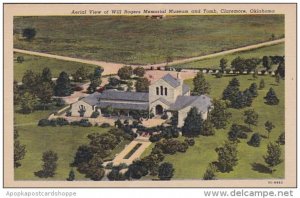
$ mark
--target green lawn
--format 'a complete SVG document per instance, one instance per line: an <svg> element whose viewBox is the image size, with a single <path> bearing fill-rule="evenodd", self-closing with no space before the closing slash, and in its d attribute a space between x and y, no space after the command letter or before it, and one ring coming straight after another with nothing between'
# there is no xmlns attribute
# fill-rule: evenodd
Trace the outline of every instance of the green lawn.
<svg viewBox="0 0 300 198"><path fill-rule="evenodd" d="M239 52L234 53L223 56L217 56L212 58L206 59L201 60L188 63L180 64L172 66L172 67L183 68L210 68L219 69L220 59L225 58L228 60L228 65L230 68L230 64L233 59L239 56L243 58L261 58L264 56L274 56L276 55L281 56L285 54L284 51L284 43L280 43L282 44L278 44L270 46L263 47L251 50Z"/></svg>
<svg viewBox="0 0 300 198"><path fill-rule="evenodd" d="M20 125L15 127L19 133L21 143L26 145L26 149L27 151L25 157L21 162L21 167L15 169L15 180L45 180L35 176L34 172L41 170L42 161L41 160L43 152L51 149L58 154L58 166L54 177L46 180L65 180L66 179L71 168L69 164L73 162L74 156L78 147L83 144L88 144L89 141L87 135L91 133L106 133L111 128L91 127L65 126L61 127L39 127L35 124L27 125L21 125L23 124L35 122L42 118L46 118L52 111L37 111L27 115L15 113L15 123ZM79 173L74 169L76 175L76 179L86 179L83 175ZM126 145L122 143L123 144L117 147L118 151Z"/></svg>
<svg viewBox="0 0 300 198"><path fill-rule="evenodd" d="M82 66L86 67L87 68L91 71L96 67L95 65L91 65L87 64L68 61L58 60L58 59L42 57L24 54L18 53L14 53L14 80L18 81L18 82L22 81L22 78L24 74L27 70L32 70L35 72L40 72L46 67L50 68L52 73L53 78L54 77L58 77L60 73L60 72L65 71L70 75L70 74L75 73L76 70ZM25 60L24 62L20 63L19 64L16 60L18 56L23 56Z"/></svg>
<svg viewBox="0 0 300 198"><path fill-rule="evenodd" d="M172 57L174 60L208 54L266 41L270 40L272 33L277 38L284 38L284 15L227 15L225 16L168 16L161 20L156 20L148 19L144 16L52 16L14 17L14 47L17 48L67 56L97 60L119 62L129 64L145 64L165 62L167 57ZM35 28L37 33L35 38L31 41L26 41L20 37L23 29L28 27Z"/></svg>
<svg viewBox="0 0 300 198"><path fill-rule="evenodd" d="M266 152L266 149L268 142L277 140L278 136L284 131L284 81L280 82L279 86L274 84L274 78L269 76L260 77L256 80L253 80L249 74L236 77L240 80L241 89L244 89L254 82L258 83L261 78L264 78L266 86L264 90L259 90L259 96L253 101L253 107L259 115L259 119L258 126L253 127L253 131L266 136L266 132L264 126L265 121L270 120L276 126L270 134L270 139L263 139L260 147L256 148L250 146L246 143L254 132L248 134L248 140L242 140L238 147L238 154L239 160L237 165L231 173L217 173L217 177L220 179L244 179L257 178L261 179L270 178L284 178L284 162L278 165L275 172L273 174L261 173L253 169L251 164L255 163L264 164L263 156ZM240 110L230 109L232 113L232 117L229 124L226 129L217 130L215 136L207 137L202 136L195 138L196 144L188 149L186 153L177 153L174 155L166 155L165 160L166 162L170 162L174 165L175 171L174 179L201 179L209 163L217 160L217 155L215 151L215 148L222 145L227 138L227 134L232 123L236 123L243 124L243 112L245 109ZM205 75L212 88L210 95L213 98L217 98L221 96L223 90L227 85L231 77L225 77L218 79L211 75ZM281 102L276 106L271 106L264 104L263 98L270 87L273 87ZM143 154L144 157L149 154L154 144L152 144ZM185 82L192 86L192 80L188 80ZM282 150L283 158L284 160L284 146L282 146ZM185 138L181 137L179 138L183 140Z"/></svg>

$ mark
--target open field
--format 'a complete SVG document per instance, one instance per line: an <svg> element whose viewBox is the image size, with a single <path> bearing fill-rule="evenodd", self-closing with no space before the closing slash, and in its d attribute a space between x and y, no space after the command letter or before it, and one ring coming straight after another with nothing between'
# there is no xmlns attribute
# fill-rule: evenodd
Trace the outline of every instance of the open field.
<svg viewBox="0 0 300 198"><path fill-rule="evenodd" d="M91 71L93 71L96 66L97 65L92 65L80 63L76 62L66 61L50 58L41 57L18 53L14 53L14 80L18 81L18 82L22 81L22 78L24 74L27 70L31 70L35 72L40 72L46 67L50 68L53 77L55 78L59 76L60 72L65 71L70 75L76 71L76 70L82 66L86 67L87 68ZM24 58L24 62L20 63L19 64L16 60L18 56L23 56Z"/></svg>
<svg viewBox="0 0 300 198"><path fill-rule="evenodd" d="M264 163L263 156L266 152L267 144L271 141L276 141L278 137L284 130L284 80L277 86L272 76L260 76L257 80L253 80L250 75L242 75L237 77L241 84L240 88L243 90L250 86L251 83L255 82L258 84L261 78L264 78L266 87L262 90L259 90L259 95L253 102L252 106L259 115L258 125L252 128L254 132L248 133L248 140L242 140L238 145L238 154L239 160L237 165L231 173L217 173L217 178L222 179L238 179L257 178L261 179L274 178L284 178L284 162L275 167L276 171L272 174L264 173L259 172L259 165ZM177 153L174 155L166 155L165 160L164 161L172 163L174 165L175 171L174 179L201 179L209 163L217 160L217 153L215 152L215 148L223 145L224 141L227 140L227 134L232 123L243 124L243 113L247 108L239 110L235 109L230 109L232 116L226 129L217 130L215 136L206 137L202 136L195 138L196 142L194 146L189 148L186 153ZM209 95L214 98L219 98L232 77L225 77L218 79L211 75L205 75L212 88ZM267 120L271 121L275 126L270 135L270 139L262 139L261 145L258 148L250 146L247 143L253 133L258 132L263 135L267 135L263 125ZM280 101L279 105L272 106L266 105L263 98L266 94L270 87L273 87ZM144 157L149 154L154 144L152 144L143 154ZM257 170L254 170L253 163L258 163ZM191 87L192 85L192 80L185 80ZM281 145L283 157L284 160L284 146ZM183 140L185 138L181 137L179 138Z"/></svg>
<svg viewBox="0 0 300 198"><path fill-rule="evenodd" d="M71 171L70 163L72 163L78 146L84 144L88 144L89 141L87 135L91 133L106 133L110 128L92 127L64 126L62 127L38 127L37 124L27 125L21 125L27 123L38 122L39 119L47 117L52 111L36 111L27 115L15 113L15 124L20 124L16 128L20 135L19 139L21 143L26 145L26 149L27 151L25 157L21 162L21 166L15 169L15 180L45 180L44 178L35 177L34 172L41 170L42 160L41 162L43 152L51 149L58 154L58 165L55 176L46 180L65 180L68 176L70 169ZM118 150L113 151L114 154L120 152L128 141L124 141L124 145L122 142L116 149ZM79 173L74 169L77 180L86 180L85 176Z"/></svg>
<svg viewBox="0 0 300 198"><path fill-rule="evenodd" d="M144 16L81 16L59 17L14 17L14 48L23 49L73 57L129 64L152 64L165 62L168 56L175 60L209 54L235 48L271 40L271 35L274 34L275 39L284 37L284 15L231 16L227 16L168 16L161 20L148 19ZM35 28L37 32L36 37L30 42L25 40L20 36L23 29L28 27ZM48 28L55 23L55 28Z"/></svg>
<svg viewBox="0 0 300 198"><path fill-rule="evenodd" d="M263 47L251 50L238 52L230 54L223 56L219 56L211 58L201 60L188 63L180 64L176 65L172 65L172 67L181 68L206 68L219 69L220 59L225 58L228 60L227 66L230 67L230 64L233 59L239 56L242 58L261 58L264 56L274 56L276 55L281 56L285 54L284 51L284 43L280 43L282 44L278 44L270 46Z"/></svg>

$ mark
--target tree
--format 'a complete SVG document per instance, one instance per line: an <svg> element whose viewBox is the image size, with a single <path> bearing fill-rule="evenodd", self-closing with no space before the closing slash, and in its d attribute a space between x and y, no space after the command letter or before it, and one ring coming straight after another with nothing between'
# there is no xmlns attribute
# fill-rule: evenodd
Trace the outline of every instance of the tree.
<svg viewBox="0 0 300 198"><path fill-rule="evenodd" d="M21 90L20 89L17 81L14 81L13 84L13 95L14 93L13 97L14 105L18 105L20 101L21 97L20 92Z"/></svg>
<svg viewBox="0 0 300 198"><path fill-rule="evenodd" d="M262 61L263 66L267 71L271 69L271 62L272 64L270 57L268 56L263 56Z"/></svg>
<svg viewBox="0 0 300 198"><path fill-rule="evenodd" d="M254 58L248 58L250 59L246 59L245 62L245 68L248 72L255 71L258 65L260 64L261 60L262 59Z"/></svg>
<svg viewBox="0 0 300 198"><path fill-rule="evenodd" d="M145 69L142 67L137 67L133 70L133 74L134 74L139 77L143 77L145 73Z"/></svg>
<svg viewBox="0 0 300 198"><path fill-rule="evenodd" d="M174 171L173 165L170 163L164 162L166 163L162 163L159 167L158 176L160 180L169 180L173 177Z"/></svg>
<svg viewBox="0 0 300 198"><path fill-rule="evenodd" d="M20 166L21 166L20 160L24 159L26 152L26 146L21 144L19 140L18 139L19 135L17 130L14 130L14 167L16 168Z"/></svg>
<svg viewBox="0 0 300 198"><path fill-rule="evenodd" d="M236 166L238 162L237 153L237 144L233 142L225 142L225 145L222 147L217 148L216 151L218 155L218 159L219 167L220 171L224 172L228 172L232 171L234 166Z"/></svg>
<svg viewBox="0 0 300 198"><path fill-rule="evenodd" d="M237 94L238 94L239 90L239 88L240 84L238 79L237 78L233 78L229 83L227 87L224 90L222 95L223 95L222 99L224 100L228 100L232 101Z"/></svg>
<svg viewBox="0 0 300 198"><path fill-rule="evenodd" d="M279 64L276 71L275 70L275 74L280 76L281 78L285 78L285 63L284 58Z"/></svg>
<svg viewBox="0 0 300 198"><path fill-rule="evenodd" d="M196 107L192 107L194 108L191 108L187 115L187 116L184 121L184 124L182 128L182 134L185 136L195 136L200 135L202 127L202 118L200 113L198 113L198 109Z"/></svg>
<svg viewBox="0 0 300 198"><path fill-rule="evenodd" d="M259 133L254 133L251 137L251 138L248 142L248 144L255 147L259 147L260 145L261 139L261 135L260 137Z"/></svg>
<svg viewBox="0 0 300 198"><path fill-rule="evenodd" d="M75 173L73 169L71 169L69 173L69 175L67 179L65 180L70 181L74 181L75 179Z"/></svg>
<svg viewBox="0 0 300 198"><path fill-rule="evenodd" d="M215 174L217 170L217 168L211 163L210 163L207 168L203 176L203 180L215 180L216 178L216 174Z"/></svg>
<svg viewBox="0 0 300 198"><path fill-rule="evenodd" d="M41 77L41 81L43 82L47 82L51 84L52 85L53 85L52 76L51 70L47 67L45 67L42 72Z"/></svg>
<svg viewBox="0 0 300 198"><path fill-rule="evenodd" d="M31 41L36 35L36 32L35 28L27 28L23 29L22 35L25 39L26 38L27 41Z"/></svg>
<svg viewBox="0 0 300 198"><path fill-rule="evenodd" d="M204 136L211 136L215 134L215 130L214 130L212 122L211 123L210 119L207 119L203 121L202 129L201 130L200 134Z"/></svg>
<svg viewBox="0 0 300 198"><path fill-rule="evenodd" d="M117 74L120 78L124 80L129 79L130 79L131 75L133 74L133 70L131 66L126 66L122 67L119 69Z"/></svg>
<svg viewBox="0 0 300 198"><path fill-rule="evenodd" d="M76 70L74 74L72 74L73 80L76 82L82 82L88 79L88 69L87 71L86 67L82 66Z"/></svg>
<svg viewBox="0 0 300 198"><path fill-rule="evenodd" d="M37 83L36 78L36 74L31 70L27 70L24 74L22 79L22 83L25 89L29 91L30 93L34 93L34 90Z"/></svg>
<svg viewBox="0 0 300 198"><path fill-rule="evenodd" d="M229 119L231 118L231 114L228 110L227 107L228 105L226 101L221 100L213 99L212 103L213 105L213 109L210 111L209 116L212 123L215 128L218 129L225 128L227 124Z"/></svg>
<svg viewBox="0 0 300 198"><path fill-rule="evenodd" d="M279 145L271 142L271 143L268 144L267 149L267 153L264 157L264 159L266 163L267 165L268 163L268 166L272 168L282 162L281 157L281 149Z"/></svg>
<svg viewBox="0 0 300 198"><path fill-rule="evenodd" d="M239 142L238 140L239 138L243 139L247 139L247 134L245 132L245 128L243 126L235 124L232 124L232 125L229 132L228 133L228 139L231 141L235 142Z"/></svg>
<svg viewBox="0 0 300 198"><path fill-rule="evenodd" d="M43 163L42 168L43 169L35 173L35 175L39 177L45 178L49 177L53 177L55 174L55 173L57 166L58 157L56 153L51 150L44 152L42 158Z"/></svg>
<svg viewBox="0 0 300 198"><path fill-rule="evenodd" d="M46 82L41 82L43 83L39 83L36 88L37 91L36 92L37 97L39 98L41 103L44 104L44 109L45 111L45 106L51 102L53 94L53 88L50 83Z"/></svg>
<svg viewBox="0 0 300 198"><path fill-rule="evenodd" d="M24 61L24 57L22 56L18 56L17 59L18 64L19 63L23 63Z"/></svg>
<svg viewBox="0 0 300 198"><path fill-rule="evenodd" d="M222 58L221 60L220 58L220 63L219 67L220 67L222 73L224 73L225 69L226 69L228 60L224 58Z"/></svg>
<svg viewBox="0 0 300 198"><path fill-rule="evenodd" d="M253 97L257 97L258 96L257 85L256 83L252 83L249 88L249 90L251 94Z"/></svg>
<svg viewBox="0 0 300 198"><path fill-rule="evenodd" d="M267 104L272 105L277 105L279 103L279 99L277 97L275 92L273 88L271 87L264 98L265 99Z"/></svg>
<svg viewBox="0 0 300 198"><path fill-rule="evenodd" d="M268 137L269 139L269 134L270 134L273 128L275 128L275 124L274 126L273 123L269 121L266 121L264 125L265 125L265 129L266 129L268 133Z"/></svg>
<svg viewBox="0 0 300 198"><path fill-rule="evenodd" d="M149 91L150 81L146 78L140 78L136 81L135 85L136 91L139 92L147 92Z"/></svg>
<svg viewBox="0 0 300 198"><path fill-rule="evenodd" d="M127 84L127 91L130 92L133 90L133 82L132 81L128 81Z"/></svg>
<svg viewBox="0 0 300 198"><path fill-rule="evenodd" d="M124 174L120 172L120 168L118 167L113 167L111 171L107 174L107 178L111 181L121 181L126 179Z"/></svg>
<svg viewBox="0 0 300 198"><path fill-rule="evenodd" d="M135 179L139 179L144 176L145 176L149 173L148 170L147 166L145 162L141 160L137 160L135 161L131 164L130 164L126 173L125 172L126 178L131 179L131 178Z"/></svg>
<svg viewBox="0 0 300 198"><path fill-rule="evenodd" d="M94 181L99 181L104 177L105 173L105 171L102 165L103 163L103 161L100 155L98 153L94 155L93 155L92 159L88 162L88 167L85 171L86 177L87 177Z"/></svg>
<svg viewBox="0 0 300 198"><path fill-rule="evenodd" d="M200 95L209 94L210 90L210 86L208 82L206 81L204 76L202 72L200 70L194 78L193 81L194 86L193 93L197 95Z"/></svg>
<svg viewBox="0 0 300 198"><path fill-rule="evenodd" d="M97 88L102 82L101 78L102 76L103 70L104 72L103 68L99 67L97 67L96 69L95 67L94 73L90 75L90 84L87 90L88 90L89 93L94 93L97 89Z"/></svg>
<svg viewBox="0 0 300 198"><path fill-rule="evenodd" d="M235 70L241 73L246 70L246 66L245 61L244 59L238 56L237 58L233 59L231 63L231 67Z"/></svg>
<svg viewBox="0 0 300 198"><path fill-rule="evenodd" d="M260 90L264 89L265 85L264 79L261 79L259 84L259 88Z"/></svg>
<svg viewBox="0 0 300 198"><path fill-rule="evenodd" d="M255 109L251 109L244 111L244 117L245 117L244 121L247 125L248 123L249 129L251 124L252 125L256 126L258 121L258 114L253 110Z"/></svg>
<svg viewBox="0 0 300 198"><path fill-rule="evenodd" d="M57 96L68 96L72 94L73 92L71 85L70 78L69 80L69 75L65 72L61 72L57 80L56 79L56 84L54 88L54 94Z"/></svg>
<svg viewBox="0 0 300 198"><path fill-rule="evenodd" d="M36 97L28 92L25 92L22 97L20 103L21 109L23 113L32 113L37 103L37 101Z"/></svg>
<svg viewBox="0 0 300 198"><path fill-rule="evenodd" d="M280 134L278 138L277 143L281 145L285 145L285 133L284 132Z"/></svg>

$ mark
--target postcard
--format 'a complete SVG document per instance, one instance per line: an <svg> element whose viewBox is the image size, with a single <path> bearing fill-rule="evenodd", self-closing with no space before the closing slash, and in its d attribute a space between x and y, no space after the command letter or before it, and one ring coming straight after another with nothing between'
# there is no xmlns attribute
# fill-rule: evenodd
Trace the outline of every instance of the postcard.
<svg viewBox="0 0 300 198"><path fill-rule="evenodd" d="M296 4L125 4L9 4L4 4L4 171L4 187L198 187L296 187L296 19Z"/></svg>

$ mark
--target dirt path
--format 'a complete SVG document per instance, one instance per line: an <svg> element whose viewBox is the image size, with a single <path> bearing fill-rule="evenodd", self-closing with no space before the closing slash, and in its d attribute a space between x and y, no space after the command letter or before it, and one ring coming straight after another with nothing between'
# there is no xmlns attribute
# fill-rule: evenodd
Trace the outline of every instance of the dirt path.
<svg viewBox="0 0 300 198"><path fill-rule="evenodd" d="M45 57L58 59L67 61L71 61L89 64L96 65L103 67L104 69L103 75L114 74L116 74L119 69L120 68L125 65L126 64L124 64L109 62L90 60L82 59L78 58L74 58L63 56L44 53L18 49L13 49L15 53L16 52L33 55ZM202 56L200 56L178 60L168 63L169 66L179 64L191 62L205 59L228 54L236 52L244 51L272 45L273 45L284 42L285 40L284 38L276 40L261 43L247 46L229 50L211 54ZM132 65L133 67L140 66L144 66L147 68L153 67L155 67L153 68L166 66L167 63L161 63L157 64L154 64L145 66L146 65Z"/></svg>
<svg viewBox="0 0 300 198"><path fill-rule="evenodd" d="M95 65L97 65L103 67L104 69L103 75L114 74L116 74L120 67L124 66L124 64L108 62L100 61L89 60L77 58L68 57L64 56L50 54L38 52L31 51L18 49L13 49L14 52L18 52L20 53L38 56L52 58L61 60L70 61L88 64Z"/></svg>

